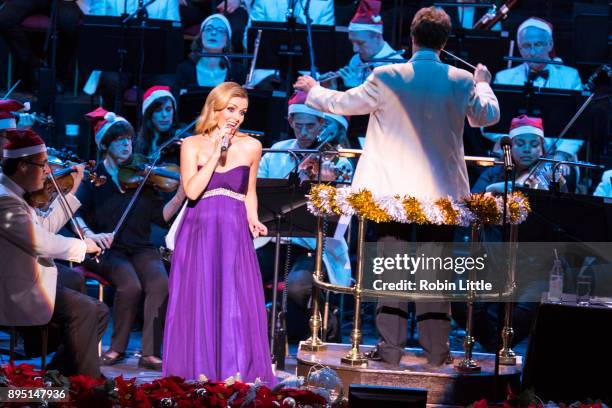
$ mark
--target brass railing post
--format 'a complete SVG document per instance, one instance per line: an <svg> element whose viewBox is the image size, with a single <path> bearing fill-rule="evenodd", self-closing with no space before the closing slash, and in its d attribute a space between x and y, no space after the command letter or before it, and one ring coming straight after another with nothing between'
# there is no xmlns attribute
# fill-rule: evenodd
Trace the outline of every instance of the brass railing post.
<svg viewBox="0 0 612 408"><path fill-rule="evenodd" d="M367 365L367 359L364 354L360 352L359 348L362 337L361 326L361 307L362 287L364 264L365 223L365 219L359 215L358 221L357 263L356 280L354 291L355 305L353 327L351 334L351 350L346 356L341 359L342 364L354 366L360 366Z"/></svg>
<svg viewBox="0 0 612 408"><path fill-rule="evenodd" d="M321 289L317 285L313 285L312 294L312 313L309 322L311 333L310 338L301 344L300 350L316 352L326 350L326 346L319 337L319 332L322 326L322 320L320 314L319 298ZM316 279L320 280L322 276L322 260L324 240L323 229L323 221L321 216L317 216L317 223L316 245L315 260L315 267L314 274Z"/></svg>
<svg viewBox="0 0 612 408"><path fill-rule="evenodd" d="M459 362L455 367L456 371L471 373L480 372L481 368L478 364L472 357L472 353L475 340L472 335L473 331L473 315L475 292L472 288L468 293L467 310L466 332L463 343L465 353L464 354L464 359ZM479 238L480 226L479 224L473 224L471 231L471 243L472 255L475 254L480 240ZM475 270L471 268L469 275L469 280L474 281L475 279Z"/></svg>
<svg viewBox="0 0 612 408"><path fill-rule="evenodd" d="M499 363L503 365L516 365L516 354L511 348L511 344L514 333L512 326L512 319L514 303L515 276L516 258L516 252L518 228L518 225L510 225L510 238L509 242L510 248L508 255L507 269L508 273L507 278L509 287L512 291L512 296L505 304L504 326L501 333L502 341L502 348L499 352Z"/></svg>

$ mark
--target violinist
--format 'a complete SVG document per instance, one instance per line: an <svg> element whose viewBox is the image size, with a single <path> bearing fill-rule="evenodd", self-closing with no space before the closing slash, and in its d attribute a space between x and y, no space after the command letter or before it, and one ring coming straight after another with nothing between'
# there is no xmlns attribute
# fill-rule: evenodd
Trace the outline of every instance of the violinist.
<svg viewBox="0 0 612 408"><path fill-rule="evenodd" d="M143 123L134 144L134 149L135 153L150 157L157 153L161 145L174 136L177 129L178 122L175 98L170 91L170 88L165 86L153 86L146 91L143 96L142 112L143 116ZM179 164L179 159L178 148L164 156L162 161Z"/></svg>
<svg viewBox="0 0 612 408"><path fill-rule="evenodd" d="M108 308L102 303L62 284L54 259L81 262L87 253L96 253L101 250L91 238L80 239L65 237L57 233L68 220L68 215L57 200L52 203L45 217L39 216L28 204L25 199L29 193L41 190L50 172L46 147L42 139L31 130L10 130L5 133L8 140L3 151L2 172L0 176L0 254L3 263L0 273L0 326L18 326L24 330L29 326L41 326L49 323L60 326L61 344L49 366L59 370L65 375L81 374L99 377L100 372L98 360L97 345L108 323ZM81 205L74 194L84 176L81 166L75 168L73 189L65 197L67 205L73 212ZM40 331L36 331L36 337L40 339ZM28 345L28 337L25 333L24 338Z"/></svg>
<svg viewBox="0 0 612 408"><path fill-rule="evenodd" d="M144 294L144 317L142 343L142 356L139 361L139 367L161 370L161 344L168 290L168 279L166 270L159 253L150 241L152 222L164 227L178 210L185 196L180 189L166 205L159 192L152 188L143 188L128 216L116 236L112 233L117 227L118 222L136 191L124 187L122 175L126 170L126 165L134 162L132 152L133 128L127 120L103 109L99 108L86 116L93 121L96 142L102 161L98 166L98 174L107 176L108 182L98 187L83 184L76 194L82 204L77 220L85 234L106 250L98 263L89 262L87 266L103 276L113 284L115 291L113 318L113 332L110 349L101 356L102 365L112 365L124 360L130 332L135 319L140 299Z"/></svg>
<svg viewBox="0 0 612 408"><path fill-rule="evenodd" d="M306 93L297 91L289 101L289 123L297 138L280 141L273 145L271 149L309 149L317 147L317 137L322 136L327 139L326 122L326 115L305 105ZM314 268L314 260L315 238L291 238L293 245L291 258L292 266L286 283L290 300L306 315L308 309L309 301L312 290L312 275ZM348 286L351 276L350 263L346 241L341 239L326 238L326 249L323 259L331 283ZM287 153L275 153L269 152L262 157L257 178L287 178L300 163L296 162L293 156ZM324 160L321 166L321 179L325 181L350 181L353 171L353 165L345 158L339 158L335 164L332 160ZM271 282L274 262L274 244L269 244L272 238L258 238L255 243L264 283ZM337 321L332 318L328 338L339 336ZM309 178L304 169L299 171L300 178ZM335 148L338 142L332 139L331 144ZM284 237L282 242L289 242Z"/></svg>
<svg viewBox="0 0 612 408"><path fill-rule="evenodd" d="M549 164L541 164L531 177L527 178L533 167L545 153L543 124L542 119L522 115L512 120L509 135L512 140L511 152L513 161L515 165L516 184L536 189L548 189L549 185L552 180L552 172ZM495 166L488 169L482 173L472 189L473 193L489 192L504 193L504 171L502 166ZM567 191L568 187L562 173L558 172L555 177L560 182L562 190ZM563 170L563 174L567 175L567 171Z"/></svg>

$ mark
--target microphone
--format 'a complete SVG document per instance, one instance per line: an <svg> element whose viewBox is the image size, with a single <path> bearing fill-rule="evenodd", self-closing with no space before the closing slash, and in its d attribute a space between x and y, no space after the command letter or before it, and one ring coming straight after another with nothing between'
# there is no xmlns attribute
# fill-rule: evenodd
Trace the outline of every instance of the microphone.
<svg viewBox="0 0 612 408"><path fill-rule="evenodd" d="M221 144L221 152L225 152L228 148L229 146L229 142L231 135L232 128L227 125L224 127L225 131Z"/></svg>
<svg viewBox="0 0 612 408"><path fill-rule="evenodd" d="M514 168L514 164L512 160L511 153L511 148L512 142L510 136L503 136L500 140L500 144L503 150L503 154L504 168L506 172L511 172Z"/></svg>

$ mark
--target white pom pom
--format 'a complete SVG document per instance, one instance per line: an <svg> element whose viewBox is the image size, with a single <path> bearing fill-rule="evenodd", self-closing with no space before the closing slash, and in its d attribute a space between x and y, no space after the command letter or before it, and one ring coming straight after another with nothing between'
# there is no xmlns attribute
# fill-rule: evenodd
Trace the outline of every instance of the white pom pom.
<svg viewBox="0 0 612 408"><path fill-rule="evenodd" d="M114 122L116 119L116 114L113 112L107 112L103 118L109 122Z"/></svg>
<svg viewBox="0 0 612 408"><path fill-rule="evenodd" d="M374 23L377 23L381 21L381 16L379 15L375 15L377 16L372 16L371 18Z"/></svg>
<svg viewBox="0 0 612 408"><path fill-rule="evenodd" d="M30 102L25 102L23 103L24 107L22 110L23 111L29 111L31 107Z"/></svg>

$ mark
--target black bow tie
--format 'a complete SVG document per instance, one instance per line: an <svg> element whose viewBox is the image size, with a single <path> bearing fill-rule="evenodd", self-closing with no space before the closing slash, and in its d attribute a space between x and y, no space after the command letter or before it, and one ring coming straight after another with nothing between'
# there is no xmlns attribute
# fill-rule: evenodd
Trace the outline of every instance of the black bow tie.
<svg viewBox="0 0 612 408"><path fill-rule="evenodd" d="M536 80L540 77L544 79L545 80L547 80L549 76L549 71L547 70L541 70L539 71L530 71L528 75L528 79L531 83L532 82Z"/></svg>

